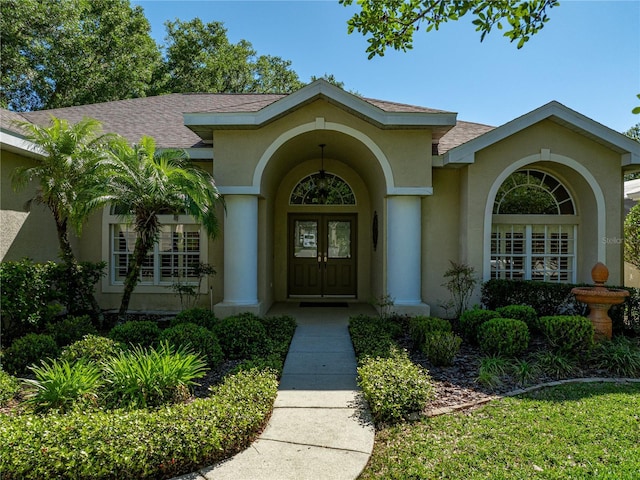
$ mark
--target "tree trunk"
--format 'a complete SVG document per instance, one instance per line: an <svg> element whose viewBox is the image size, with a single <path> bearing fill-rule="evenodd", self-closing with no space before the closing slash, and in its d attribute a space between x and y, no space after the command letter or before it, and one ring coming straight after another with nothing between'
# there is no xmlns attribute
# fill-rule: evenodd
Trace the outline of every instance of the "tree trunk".
<svg viewBox="0 0 640 480"><path fill-rule="evenodd" d="M78 267L78 263L71 246L68 236L67 220L61 220L55 218L56 227L60 250L60 254L61 258L67 267L69 274L68 279L72 282L75 290L80 290L79 281L77 275ZM102 325L103 317L101 310L93 292L88 292L90 304L94 314L99 320ZM72 305L67 305L68 311ZM56 212L54 209L54 217Z"/></svg>
<svg viewBox="0 0 640 480"><path fill-rule="evenodd" d="M133 262L130 264L125 281L124 290L119 311L119 319L123 319L125 316L129 306L131 295L138 282L141 268L147 253L150 249L150 246L146 245L142 239L138 237L135 244L133 255Z"/></svg>

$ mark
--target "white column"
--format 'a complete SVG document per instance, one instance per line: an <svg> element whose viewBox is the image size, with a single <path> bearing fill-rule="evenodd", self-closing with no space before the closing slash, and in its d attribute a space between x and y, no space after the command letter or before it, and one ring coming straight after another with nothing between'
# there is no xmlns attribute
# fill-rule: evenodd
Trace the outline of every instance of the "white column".
<svg viewBox="0 0 640 480"><path fill-rule="evenodd" d="M255 195L225 195L226 212L224 218L224 300L213 308L218 317L223 317L237 313L248 311L259 314L258 289L258 201Z"/></svg>
<svg viewBox="0 0 640 480"><path fill-rule="evenodd" d="M387 292L394 300L394 308L397 313L416 314L429 314L429 306L423 303L421 297L421 199L417 196L389 196L387 202Z"/></svg>

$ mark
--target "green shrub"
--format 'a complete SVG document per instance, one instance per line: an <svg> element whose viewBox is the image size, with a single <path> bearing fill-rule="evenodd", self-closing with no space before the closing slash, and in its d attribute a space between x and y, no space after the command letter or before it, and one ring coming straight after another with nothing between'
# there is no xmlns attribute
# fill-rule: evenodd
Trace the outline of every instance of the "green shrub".
<svg viewBox="0 0 640 480"><path fill-rule="evenodd" d="M605 369L615 376L626 377L640 377L640 347L636 343L629 339L624 337L617 337L611 340L599 342L593 350L591 358L594 365L598 368Z"/></svg>
<svg viewBox="0 0 640 480"><path fill-rule="evenodd" d="M86 335L97 335L98 331L93 325L88 315L73 317L67 317L54 323L48 323L46 327L45 332L53 337L59 347L63 347L83 338Z"/></svg>
<svg viewBox="0 0 640 480"><path fill-rule="evenodd" d="M579 316L548 316L539 318L539 323L540 329L545 336L552 350L569 354L578 355L587 352L593 345L593 340L594 330L590 320L585 317Z"/></svg>
<svg viewBox="0 0 640 480"><path fill-rule="evenodd" d="M91 298L96 283L103 274L106 264L102 262L98 263L81 262L71 271L66 265L49 262L38 264L29 259L13 262L0 262L0 298L3 340L6 345L13 339L23 336L27 333L41 332L47 322L51 322L65 308L72 315L80 314L92 311Z"/></svg>
<svg viewBox="0 0 640 480"><path fill-rule="evenodd" d="M22 479L27 480L61 478L72 480L89 479L101 480L112 479L170 478L195 471L206 465L217 463L247 447L265 425L277 393L277 381L273 372L251 371L226 378L210 398L196 400L188 404L173 405L155 410L73 412L64 414L6 416L0 429L0 469L3 479Z"/></svg>
<svg viewBox="0 0 640 480"><path fill-rule="evenodd" d="M538 378L539 369L538 363L524 359L515 359L511 365L511 373L515 378L519 386L526 386Z"/></svg>
<svg viewBox="0 0 640 480"><path fill-rule="evenodd" d="M276 373L278 377L280 376L284 365L284 361L281 355L273 353L264 357L258 357L251 359L244 360L233 369L231 373L237 373L253 369L264 370L266 369Z"/></svg>
<svg viewBox="0 0 640 480"><path fill-rule="evenodd" d="M391 356L395 345L393 338L393 332L396 327L391 327L389 321L385 318L360 315L350 317L349 322L349 330L357 359L361 360L367 357L381 357L386 358Z"/></svg>
<svg viewBox="0 0 640 480"><path fill-rule="evenodd" d="M453 364L453 360L459 351L462 341L462 339L449 331L435 331L427 333L422 346L422 350L432 364L436 366L449 366Z"/></svg>
<svg viewBox="0 0 640 480"><path fill-rule="evenodd" d="M187 323L192 323L210 330L212 331L217 321L217 319L211 310L204 308L192 308L190 309L184 310L176 315L170 322L170 326L173 327L180 324Z"/></svg>
<svg viewBox="0 0 640 480"><path fill-rule="evenodd" d="M434 389L427 371L411 362L405 352L397 351L389 358L366 358L358 369L358 381L376 422L394 422L407 418L410 414L421 411L425 405L434 395Z"/></svg>
<svg viewBox="0 0 640 480"><path fill-rule="evenodd" d="M175 347L185 347L189 350L201 356L209 367L215 367L223 361L224 355L217 338L213 332L201 326L191 323L182 323L161 332L159 339L161 343L165 342Z"/></svg>
<svg viewBox="0 0 640 480"><path fill-rule="evenodd" d="M13 399L20 389L20 381L6 372L0 369L0 407L7 405L9 401Z"/></svg>
<svg viewBox="0 0 640 480"><path fill-rule="evenodd" d="M64 348L59 359L73 363L82 359L88 361L92 361L96 363L100 363L122 351L124 347L122 345L107 337L89 334L85 336L81 339Z"/></svg>
<svg viewBox="0 0 640 480"><path fill-rule="evenodd" d="M206 371L206 363L201 357L187 352L184 348L175 349L163 342L158 349L150 348L135 347L130 351L126 351L108 359L104 366L106 385L108 389L105 393L106 404L110 407L138 408L155 407L172 402L184 400L188 395L190 387L195 384L194 380L203 377Z"/></svg>
<svg viewBox="0 0 640 480"><path fill-rule="evenodd" d="M13 375L21 375L26 373L28 366L47 358L57 358L60 349L51 335L30 333L14 341L12 345L3 352L2 359L3 369Z"/></svg>
<svg viewBox="0 0 640 480"><path fill-rule="evenodd" d="M44 361L38 366L30 366L36 379L28 379L24 382L30 387L26 403L34 407L36 412L44 412L54 409L64 412L68 411L75 407L90 405L97 405L97 392L102 382L100 368L94 363L81 360L73 364L66 361L53 360L49 362Z"/></svg>
<svg viewBox="0 0 640 480"><path fill-rule="evenodd" d="M475 308L474 309L468 310L461 315L459 321L460 330L465 339L474 344L477 344L478 327L483 323L494 318L498 318L500 316L497 312L490 310L486 310Z"/></svg>
<svg viewBox="0 0 640 480"><path fill-rule="evenodd" d="M494 318L481 324L478 329L478 342L481 349L485 354L512 357L520 355L528 348L529 342L529 331L526 323L520 320L505 318Z"/></svg>
<svg viewBox="0 0 640 480"><path fill-rule="evenodd" d="M531 333L539 328L537 324L538 318L536 311L531 307L527 305L509 305L500 307L495 310L502 318L508 318L520 320L526 323Z"/></svg>
<svg viewBox="0 0 640 480"><path fill-rule="evenodd" d="M284 358L288 351L289 347L297 326L294 317L284 315L282 316L278 316L264 317L259 319L265 329L271 345L270 348L271 352L280 354Z"/></svg>
<svg viewBox="0 0 640 480"><path fill-rule="evenodd" d="M156 322L144 320L146 321L128 321L120 325L116 325L109 333L109 338L117 342L127 345L146 347L156 346L160 333L160 329Z"/></svg>
<svg viewBox="0 0 640 480"><path fill-rule="evenodd" d="M452 329L450 321L434 317L419 316L409 319L409 333L415 345L421 346L424 342L428 333L439 332L451 332Z"/></svg>
<svg viewBox="0 0 640 480"><path fill-rule="evenodd" d="M560 379L575 376L580 372L577 361L575 357L566 355L560 352L546 351L541 351L536 354L534 360L540 371L553 378Z"/></svg>
<svg viewBox="0 0 640 480"><path fill-rule="evenodd" d="M267 334L263 325L256 316L249 314L243 314L236 316L232 316L219 321L215 326L214 331L219 341L226 358L231 359L247 359L266 354L268 350L268 345Z"/></svg>

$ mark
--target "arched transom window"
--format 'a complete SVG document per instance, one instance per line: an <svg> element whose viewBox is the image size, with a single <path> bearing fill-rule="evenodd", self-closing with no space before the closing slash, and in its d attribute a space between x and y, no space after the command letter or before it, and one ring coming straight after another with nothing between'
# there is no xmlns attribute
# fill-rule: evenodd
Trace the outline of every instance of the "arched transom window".
<svg viewBox="0 0 640 480"><path fill-rule="evenodd" d="M556 178L548 173L533 169L524 169L513 173L503 183L497 192L493 208L491 247L491 277L496 278L516 280L533 280L559 282L575 282L576 272L577 225L578 221L574 202L567 188Z"/></svg>
<svg viewBox="0 0 640 480"><path fill-rule="evenodd" d="M352 189L344 180L336 175L329 173L322 175L318 172L307 176L300 181L294 188L290 196L290 205L356 205L356 199Z"/></svg>
<svg viewBox="0 0 640 480"><path fill-rule="evenodd" d="M512 174L502 185L497 193L493 211L494 214L539 215L555 215L566 214L571 215L576 214L572 198L562 183L548 173L535 170L521 170Z"/></svg>

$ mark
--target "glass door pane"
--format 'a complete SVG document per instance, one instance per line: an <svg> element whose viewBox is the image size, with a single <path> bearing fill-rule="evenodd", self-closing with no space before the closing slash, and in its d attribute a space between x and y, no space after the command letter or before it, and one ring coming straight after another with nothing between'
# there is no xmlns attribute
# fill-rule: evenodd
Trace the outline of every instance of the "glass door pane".
<svg viewBox="0 0 640 480"><path fill-rule="evenodd" d="M342 258L351 258L351 221L337 221L333 220L327 222L327 233L328 257L333 259Z"/></svg>
<svg viewBox="0 0 640 480"><path fill-rule="evenodd" d="M295 220L294 225L294 257L299 258L312 258L317 257L318 222L315 220Z"/></svg>

